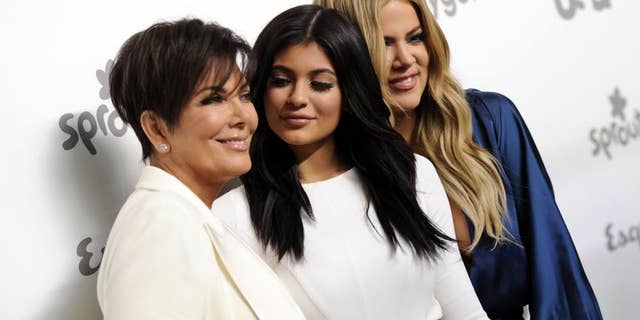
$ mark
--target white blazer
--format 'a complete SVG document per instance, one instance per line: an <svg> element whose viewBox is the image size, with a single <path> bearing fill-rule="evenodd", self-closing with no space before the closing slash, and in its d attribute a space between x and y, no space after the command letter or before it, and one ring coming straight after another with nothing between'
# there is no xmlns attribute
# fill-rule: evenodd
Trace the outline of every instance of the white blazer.
<svg viewBox="0 0 640 320"><path fill-rule="evenodd" d="M178 179L159 168L146 166L134 190L122 207L111 230L98 277L97 289L98 299L104 318L108 320L187 319L304 319L303 314L270 268L212 214L210 209Z"/></svg>

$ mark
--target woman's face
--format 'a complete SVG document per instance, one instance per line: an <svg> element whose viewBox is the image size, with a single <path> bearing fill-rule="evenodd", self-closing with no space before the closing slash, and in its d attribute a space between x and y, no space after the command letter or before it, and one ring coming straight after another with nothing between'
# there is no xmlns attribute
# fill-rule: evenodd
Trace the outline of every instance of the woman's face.
<svg viewBox="0 0 640 320"><path fill-rule="evenodd" d="M257 116L253 105L250 100L248 86L240 70L236 67L227 81L222 87L214 87L213 74L197 85L195 92L181 112L178 123L172 128L168 141L171 147L170 153L173 162L177 164L180 168L200 179L210 181L224 181L247 172L251 167L251 163L248 151L252 135L257 126Z"/></svg>
<svg viewBox="0 0 640 320"><path fill-rule="evenodd" d="M380 12L380 20L385 42L387 49L387 64L389 68L388 87L394 100L406 111L414 110L418 106L428 81L428 73L429 55L424 41L425 33L422 27L416 11L411 3L405 0L391 0L384 5Z"/></svg>
<svg viewBox="0 0 640 320"><path fill-rule="evenodd" d="M268 124L272 131L295 150L301 148L310 148L315 149L323 146L332 141L333 133L336 129L340 119L341 109L341 96L336 73L329 59L315 42L302 45L294 45L283 50L275 56L264 99L266 117Z"/></svg>

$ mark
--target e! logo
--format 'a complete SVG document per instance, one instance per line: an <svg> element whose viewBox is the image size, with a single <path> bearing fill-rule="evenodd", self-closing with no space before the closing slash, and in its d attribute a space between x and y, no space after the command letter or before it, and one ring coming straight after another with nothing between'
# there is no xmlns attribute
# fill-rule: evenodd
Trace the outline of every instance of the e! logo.
<svg viewBox="0 0 640 320"><path fill-rule="evenodd" d="M89 276L97 272L100 266L101 261L94 267L91 266L91 259L94 254L88 251L88 245L92 242L92 238L88 237L81 241L78 245L76 250L77 254L81 259L79 263L79 270L81 274L85 276ZM104 246L101 250L101 254L104 254Z"/></svg>

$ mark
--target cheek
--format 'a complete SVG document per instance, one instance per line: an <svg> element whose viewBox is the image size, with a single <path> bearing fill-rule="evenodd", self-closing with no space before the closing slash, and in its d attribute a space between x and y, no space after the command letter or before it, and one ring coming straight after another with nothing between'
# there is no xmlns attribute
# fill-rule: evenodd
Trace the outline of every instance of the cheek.
<svg viewBox="0 0 640 320"><path fill-rule="evenodd" d="M284 105L285 101L284 94L280 91L282 90L268 89L263 100L266 113L275 113L280 106Z"/></svg>
<svg viewBox="0 0 640 320"><path fill-rule="evenodd" d="M206 139L211 139L213 138L222 131L230 119L230 113L222 110L213 110L213 108L208 111L199 115L198 120L194 124L193 128L197 128L197 131L200 136Z"/></svg>
<svg viewBox="0 0 640 320"><path fill-rule="evenodd" d="M207 121L205 130L203 130L204 134L205 134L205 138L212 139L219 135L226 125L227 121L223 119L213 117Z"/></svg>
<svg viewBox="0 0 640 320"><path fill-rule="evenodd" d="M422 67L427 70L428 70L430 60L430 56L427 49L425 47L420 53L418 56L418 61L421 66Z"/></svg>
<svg viewBox="0 0 640 320"><path fill-rule="evenodd" d="M341 95L339 91L324 96L316 100L317 111L321 116L329 121L328 125L332 126L336 126L340 118L341 112Z"/></svg>
<svg viewBox="0 0 640 320"><path fill-rule="evenodd" d="M267 124L260 124L263 125L267 125L273 130L276 118L277 118L277 114L275 106L266 99L265 98L264 105L264 110Z"/></svg>
<svg viewBox="0 0 640 320"><path fill-rule="evenodd" d="M287 97L286 91L285 93L284 90L278 90L278 88L267 89L265 96L264 101L265 114L270 127L274 122L278 117L278 113L286 103Z"/></svg>
<svg viewBox="0 0 640 320"><path fill-rule="evenodd" d="M252 103L247 106L247 109L248 107L246 118L246 122L249 127L251 132L253 132L256 130L258 123L258 118L256 110Z"/></svg>
<svg viewBox="0 0 640 320"><path fill-rule="evenodd" d="M268 110L269 110L271 106L272 106L276 103L275 102L277 96L274 92L273 90L267 90L265 95L263 99L263 103L267 111Z"/></svg>

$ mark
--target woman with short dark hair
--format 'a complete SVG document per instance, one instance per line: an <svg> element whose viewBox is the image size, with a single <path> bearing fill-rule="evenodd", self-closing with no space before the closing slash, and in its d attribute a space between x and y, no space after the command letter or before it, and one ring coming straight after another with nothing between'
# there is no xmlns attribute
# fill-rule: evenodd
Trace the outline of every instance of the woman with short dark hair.
<svg viewBox="0 0 640 320"><path fill-rule="evenodd" d="M411 148L392 127L364 40L356 27L336 11L312 5L294 7L275 17L258 36L250 62L252 95L261 123L255 134L251 152L253 167L242 179L244 186L231 191L215 201L213 210L272 266L310 319L440 319L486 319L453 242L453 222L444 190L432 165L427 159L413 154Z"/></svg>
<svg viewBox="0 0 640 320"><path fill-rule="evenodd" d="M236 61L239 54L244 60L250 49L247 43L229 30L213 23L205 23L196 19L185 19L173 22L158 23L128 39L121 48L110 75L110 89L113 103L123 121L132 127L142 146L143 159L148 161L134 190L121 209L111 230L98 277L98 299L105 319L302 319L303 315L271 270L211 214L210 206L224 183L250 169L249 144L257 125L257 117L249 96L249 87Z"/></svg>

